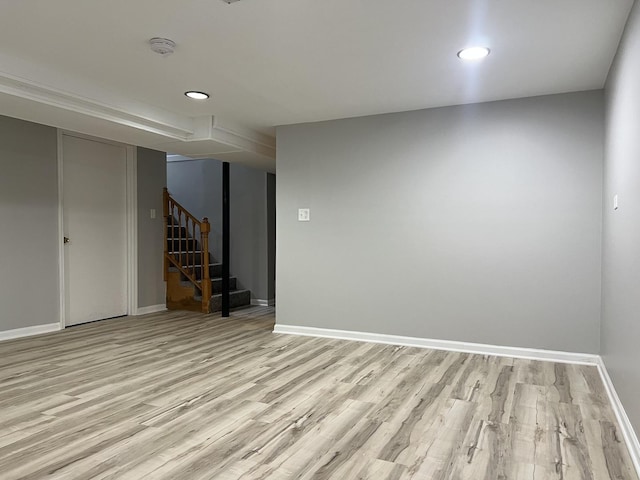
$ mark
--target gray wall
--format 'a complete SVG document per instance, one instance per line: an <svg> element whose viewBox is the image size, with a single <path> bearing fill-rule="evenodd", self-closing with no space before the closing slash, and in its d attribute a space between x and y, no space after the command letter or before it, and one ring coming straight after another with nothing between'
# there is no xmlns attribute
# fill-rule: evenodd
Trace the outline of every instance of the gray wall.
<svg viewBox="0 0 640 480"><path fill-rule="evenodd" d="M171 162L167 162L165 166L167 174L168 187L170 191L178 200L183 205L189 208L192 214L199 218L205 217L205 209L204 172L205 160L189 160L191 161Z"/></svg>
<svg viewBox="0 0 640 480"><path fill-rule="evenodd" d="M59 322L58 269L58 175L56 130L51 127L0 116L0 164L2 171L0 178L0 223L2 230L0 237L0 331Z"/></svg>
<svg viewBox="0 0 640 480"><path fill-rule="evenodd" d="M3 227L0 237L0 332L37 325L59 322L58 232L57 134L55 128L6 117L0 115L0 164L2 171L0 178L0 223ZM166 183L165 153L138 148L138 181L139 307L165 303L164 284L162 270L163 237L162 226L162 189ZM157 210L157 219L149 219L151 207Z"/></svg>
<svg viewBox="0 0 640 480"><path fill-rule="evenodd" d="M237 277L240 288L247 288L251 290L253 299L267 300L269 287L268 262L267 209L267 172L233 164L230 167L230 214L231 230L230 255L231 263L230 267Z"/></svg>
<svg viewBox="0 0 640 480"><path fill-rule="evenodd" d="M640 5L636 2L629 18L625 33L606 86L606 138L603 255L602 355L620 397L636 431L640 431L640 353L638 346L640 338L640 119L640 14ZM619 196L619 210L613 211L613 195Z"/></svg>
<svg viewBox="0 0 640 480"><path fill-rule="evenodd" d="M278 323L536 348L595 353L599 352L601 219L604 117L602 91L577 93L279 127L277 131L277 273ZM311 208L311 222L297 222L297 208Z"/></svg>
<svg viewBox="0 0 640 480"><path fill-rule="evenodd" d="M275 304L276 259L276 176L273 174L267 174L267 231L268 253L268 294L267 299Z"/></svg>
<svg viewBox="0 0 640 480"><path fill-rule="evenodd" d="M57 323L59 319L58 235L57 154L57 134L54 128L6 117L0 115L0 223L1 227L0 242L0 331L9 330L44 324Z"/></svg>
<svg viewBox="0 0 640 480"><path fill-rule="evenodd" d="M268 173L239 165L230 164L230 191L231 238L230 265L231 274L237 277L239 288L251 289L252 299L271 300L274 289L274 280L270 280L267 203L268 194ZM220 262L222 251L221 210L222 162L212 159L167 162L167 180L169 190L177 201L199 218L208 217L212 227L210 238L211 250L215 258Z"/></svg>
<svg viewBox="0 0 640 480"><path fill-rule="evenodd" d="M162 190L166 185L166 153L139 147L137 151L137 176L138 237L138 306L142 307L162 304L166 303L165 290L165 283L163 277L163 209ZM151 220L150 209L156 209L156 218Z"/></svg>

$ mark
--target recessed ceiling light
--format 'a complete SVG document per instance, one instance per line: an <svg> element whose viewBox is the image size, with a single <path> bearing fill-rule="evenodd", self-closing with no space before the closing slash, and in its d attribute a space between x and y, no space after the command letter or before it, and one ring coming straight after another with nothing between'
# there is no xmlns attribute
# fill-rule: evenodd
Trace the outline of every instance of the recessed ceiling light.
<svg viewBox="0 0 640 480"><path fill-rule="evenodd" d="M198 100L205 100L209 98L209 94L205 93L206 92L194 91L188 91L184 93L187 97Z"/></svg>
<svg viewBox="0 0 640 480"><path fill-rule="evenodd" d="M465 60L476 60L481 59L489 55L490 49L486 47L476 46L472 47L466 48L458 52L457 55L460 59Z"/></svg>

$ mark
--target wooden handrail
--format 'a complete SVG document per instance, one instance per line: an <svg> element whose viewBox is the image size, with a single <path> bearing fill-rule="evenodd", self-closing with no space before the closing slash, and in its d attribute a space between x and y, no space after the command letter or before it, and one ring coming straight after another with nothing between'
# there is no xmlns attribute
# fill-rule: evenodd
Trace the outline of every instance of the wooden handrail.
<svg viewBox="0 0 640 480"><path fill-rule="evenodd" d="M209 235L211 228L207 217L200 221L180 204L169 194L168 189L164 187L163 192L164 240L164 277L166 282L170 266L174 267L196 287L200 290L202 297L202 313L209 313L212 289L209 267ZM196 269L198 251L200 253L200 273ZM172 234L170 238L168 234L170 226ZM201 246L198 250L198 241ZM172 248L168 248L170 243Z"/></svg>
<svg viewBox="0 0 640 480"><path fill-rule="evenodd" d="M197 223L202 223L194 216L184 207L171 196L168 192L167 188L164 188L167 197L171 203L172 204L180 210L184 215L192 220Z"/></svg>

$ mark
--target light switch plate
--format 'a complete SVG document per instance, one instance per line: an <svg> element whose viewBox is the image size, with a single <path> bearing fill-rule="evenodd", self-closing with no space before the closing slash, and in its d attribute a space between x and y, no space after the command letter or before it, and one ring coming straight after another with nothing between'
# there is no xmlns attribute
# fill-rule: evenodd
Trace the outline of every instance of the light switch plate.
<svg viewBox="0 0 640 480"><path fill-rule="evenodd" d="M617 210L619 208L618 199L618 195L614 195L613 202L614 210Z"/></svg>
<svg viewBox="0 0 640 480"><path fill-rule="evenodd" d="M302 208L298 209L298 221L310 221L310 209L306 208Z"/></svg>
<svg viewBox="0 0 640 480"><path fill-rule="evenodd" d="M151 219L155 219L156 217L156 209L150 209L150 217Z"/></svg>

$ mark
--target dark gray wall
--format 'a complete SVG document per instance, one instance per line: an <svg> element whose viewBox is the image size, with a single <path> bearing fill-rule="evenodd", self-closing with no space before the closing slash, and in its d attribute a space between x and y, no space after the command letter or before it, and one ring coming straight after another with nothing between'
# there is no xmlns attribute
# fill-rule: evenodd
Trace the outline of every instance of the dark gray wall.
<svg viewBox="0 0 640 480"><path fill-rule="evenodd" d="M163 208L162 191L166 184L166 153L139 147L137 151L137 173L138 243L138 306L142 307L162 304L166 303L165 292L165 283L163 277L163 255L164 251L163 240ZM156 210L156 218L152 219L150 213L151 208Z"/></svg>
<svg viewBox="0 0 640 480"><path fill-rule="evenodd" d="M273 280L270 280L267 204L267 180L269 176L266 172L234 164L230 164L230 191L231 238L230 265L231 273L238 278L239 288L251 289L253 299L268 300L272 299L269 292L274 290ZM210 237L211 251L216 259L220 261L222 252L221 209L222 162L211 159L167 162L167 176L168 188L177 201L199 218L208 217L212 227Z"/></svg>
<svg viewBox="0 0 640 480"><path fill-rule="evenodd" d="M0 331L59 322L58 231L57 134L54 128L6 117L0 115L0 164L2 172L0 176L0 222L2 233L0 237Z"/></svg>
<svg viewBox="0 0 640 480"><path fill-rule="evenodd" d="M269 282L268 267L267 205L267 172L233 164L230 167L230 188L231 192L230 203L231 238L230 249L231 267L237 276L240 288L249 288L252 293L252 298L264 300L268 299Z"/></svg>
<svg viewBox="0 0 640 480"><path fill-rule="evenodd" d="M205 207L204 174L205 160L192 160L194 161L174 162L167 162L165 166L167 173L168 187L171 193L177 197L180 203L188 207L197 218L201 218L205 216Z"/></svg>
<svg viewBox="0 0 640 480"><path fill-rule="evenodd" d="M222 256L222 233L221 229L222 221L221 197L222 165L220 161L209 159L195 159L193 160L168 161L166 165L168 188L170 192L178 202L186 208L197 218L202 219L207 216L211 225L210 242L210 250L215 258L219 260Z"/></svg>
<svg viewBox="0 0 640 480"><path fill-rule="evenodd" d="M606 137L603 254L602 356L629 417L636 431L640 431L640 353L638 346L640 337L640 53L640 6L637 1L630 15L623 39L606 86ZM613 211L613 195L618 195L620 209Z"/></svg>
<svg viewBox="0 0 640 480"><path fill-rule="evenodd" d="M202 195L202 202L203 208L199 218L208 217L211 225L210 242L211 250L217 259L222 259L222 184L222 162L214 160L200 160L202 163L202 175L199 185L199 192L191 195ZM235 258L231 255L231 267L235 273ZM232 222L231 227L231 233L235 238L234 225ZM231 193L233 199L235 188Z"/></svg>
<svg viewBox="0 0 640 480"><path fill-rule="evenodd" d="M494 344L593 353L599 352L601 273L601 222L604 114L602 91L593 91L280 127L277 131L277 273L278 323ZM311 208L311 222L297 222L297 208Z"/></svg>

